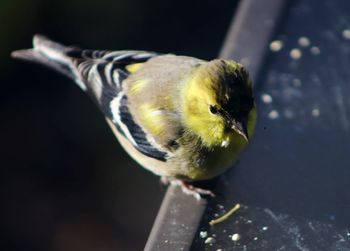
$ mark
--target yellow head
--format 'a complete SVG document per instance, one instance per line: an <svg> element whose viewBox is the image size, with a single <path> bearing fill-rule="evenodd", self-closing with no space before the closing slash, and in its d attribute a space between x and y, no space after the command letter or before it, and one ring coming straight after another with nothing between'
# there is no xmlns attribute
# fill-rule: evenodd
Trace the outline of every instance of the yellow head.
<svg viewBox="0 0 350 251"><path fill-rule="evenodd" d="M252 91L252 85L247 72L243 66L233 61L217 59L200 65L193 71L191 76L186 82L183 94L183 120L187 127L200 137L205 145L209 147L220 146L227 146L234 134L238 134L248 141L248 128L255 125L255 112L254 101Z"/></svg>

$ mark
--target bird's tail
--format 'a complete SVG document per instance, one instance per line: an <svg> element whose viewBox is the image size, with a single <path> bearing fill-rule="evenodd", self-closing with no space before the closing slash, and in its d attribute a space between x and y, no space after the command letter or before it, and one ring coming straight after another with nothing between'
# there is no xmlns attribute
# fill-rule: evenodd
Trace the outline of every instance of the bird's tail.
<svg viewBox="0 0 350 251"><path fill-rule="evenodd" d="M68 52L74 48L64 46L60 44L50 40L42 35L35 35L33 38L33 49L28 49L15 51L11 53L12 57L41 64L53 69L65 75L74 80L76 80L76 74L74 73L74 69L71 58L67 56L67 52Z"/></svg>

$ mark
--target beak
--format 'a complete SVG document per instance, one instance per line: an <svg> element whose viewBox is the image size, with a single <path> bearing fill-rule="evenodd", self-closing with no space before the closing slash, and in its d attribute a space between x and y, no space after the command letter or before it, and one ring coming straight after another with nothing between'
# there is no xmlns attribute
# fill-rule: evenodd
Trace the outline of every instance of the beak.
<svg viewBox="0 0 350 251"><path fill-rule="evenodd" d="M247 128L247 119L241 119L239 120L234 120L233 119L231 128L237 133L243 137L248 144L249 142L249 138Z"/></svg>

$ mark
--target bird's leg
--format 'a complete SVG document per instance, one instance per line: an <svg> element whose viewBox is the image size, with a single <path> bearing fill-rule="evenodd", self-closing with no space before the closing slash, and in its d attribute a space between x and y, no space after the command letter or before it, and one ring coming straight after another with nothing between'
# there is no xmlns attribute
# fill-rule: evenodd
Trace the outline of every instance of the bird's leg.
<svg viewBox="0 0 350 251"><path fill-rule="evenodd" d="M180 186L183 192L194 196L197 198L199 195L199 199L201 195L207 195L213 197L215 197L215 195L211 190L205 189L198 187L194 186L191 184L185 181L179 180L175 180L175 185L176 185Z"/></svg>
<svg viewBox="0 0 350 251"><path fill-rule="evenodd" d="M184 193L190 195L194 196L197 200L200 200L201 199L201 195L207 195L213 197L215 197L215 195L212 191L194 186L188 182L181 180L177 179L173 179L166 177L161 177L161 182L165 185L169 185L179 186Z"/></svg>

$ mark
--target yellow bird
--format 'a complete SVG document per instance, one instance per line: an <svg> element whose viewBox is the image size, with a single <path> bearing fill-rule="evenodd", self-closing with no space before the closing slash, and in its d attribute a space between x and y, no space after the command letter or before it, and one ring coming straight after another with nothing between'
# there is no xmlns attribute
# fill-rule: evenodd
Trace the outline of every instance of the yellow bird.
<svg viewBox="0 0 350 251"><path fill-rule="evenodd" d="M119 141L128 154L142 166L159 176L181 185L184 191L193 194L211 192L191 186L189 182L213 178L227 169L237 158L239 154L245 147L254 130L256 121L256 112L251 81L246 70L242 65L231 60L216 59L207 61L191 57L140 51L114 51L86 50L73 47L66 47L37 34L33 40L33 49L21 50L12 53L13 57L35 62L48 66L74 80L82 90L89 94L96 102Z"/></svg>

